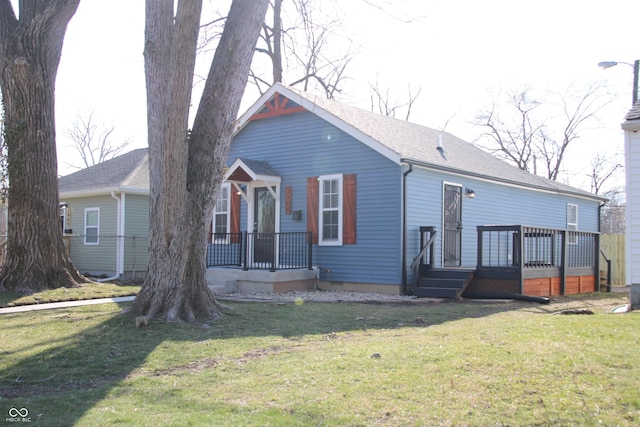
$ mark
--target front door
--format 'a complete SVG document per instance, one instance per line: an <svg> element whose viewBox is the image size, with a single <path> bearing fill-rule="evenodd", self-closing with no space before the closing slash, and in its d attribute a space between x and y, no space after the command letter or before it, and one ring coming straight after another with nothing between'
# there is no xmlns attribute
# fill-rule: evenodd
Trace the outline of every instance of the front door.
<svg viewBox="0 0 640 427"><path fill-rule="evenodd" d="M444 184L443 225L443 267L459 267L461 264L461 246L462 218L461 213L462 187L456 185Z"/></svg>
<svg viewBox="0 0 640 427"><path fill-rule="evenodd" d="M267 187L255 188L254 199L254 262L272 262L274 255L274 245L276 222L276 201L274 197Z"/></svg>

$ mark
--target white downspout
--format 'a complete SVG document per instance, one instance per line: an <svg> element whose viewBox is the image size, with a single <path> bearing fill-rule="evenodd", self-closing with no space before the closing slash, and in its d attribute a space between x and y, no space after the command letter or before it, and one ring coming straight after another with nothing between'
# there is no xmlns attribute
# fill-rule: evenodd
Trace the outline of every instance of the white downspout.
<svg viewBox="0 0 640 427"><path fill-rule="evenodd" d="M121 192L121 197L116 196L115 191L111 191L111 197L117 201L116 210L116 267L114 276L97 280L99 282L105 282L118 279L124 271L124 261L123 257L124 251L124 214L125 194Z"/></svg>

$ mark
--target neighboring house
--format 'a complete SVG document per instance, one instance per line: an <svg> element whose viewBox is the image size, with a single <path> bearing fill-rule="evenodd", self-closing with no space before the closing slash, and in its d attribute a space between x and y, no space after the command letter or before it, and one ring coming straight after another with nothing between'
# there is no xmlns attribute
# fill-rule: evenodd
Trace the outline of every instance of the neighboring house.
<svg viewBox="0 0 640 427"><path fill-rule="evenodd" d="M117 278L143 275L146 271L148 256L149 182L148 160L147 149L138 149L99 164L59 178L62 229L74 264L79 271L95 277Z"/></svg>
<svg viewBox="0 0 640 427"><path fill-rule="evenodd" d="M585 292L597 290L599 209L603 198L523 171L452 135L404 121L389 118L276 84L240 117L230 149L226 174L219 195L210 232L208 261L211 282L229 289L283 291L305 287L426 295L459 296L463 289L456 289L453 295L447 290L454 274L462 272L467 291L539 295ZM102 192L106 202L112 193Z"/></svg>
<svg viewBox="0 0 640 427"><path fill-rule="evenodd" d="M625 133L625 159L626 181L626 273L627 282L630 286L630 302L635 308L640 308L640 191L640 101L638 101L628 113L622 126Z"/></svg>

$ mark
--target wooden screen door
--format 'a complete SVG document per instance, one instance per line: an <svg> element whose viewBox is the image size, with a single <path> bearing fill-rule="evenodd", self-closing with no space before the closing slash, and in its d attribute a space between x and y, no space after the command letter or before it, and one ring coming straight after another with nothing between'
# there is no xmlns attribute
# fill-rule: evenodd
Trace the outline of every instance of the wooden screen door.
<svg viewBox="0 0 640 427"><path fill-rule="evenodd" d="M254 209L254 262L272 262L274 254L274 246L276 218L276 201L267 187L255 188Z"/></svg>
<svg viewBox="0 0 640 427"><path fill-rule="evenodd" d="M443 224L444 228L443 237L443 267L457 267L461 266L461 244L462 220L461 213L462 187L456 185L444 184L443 211Z"/></svg>

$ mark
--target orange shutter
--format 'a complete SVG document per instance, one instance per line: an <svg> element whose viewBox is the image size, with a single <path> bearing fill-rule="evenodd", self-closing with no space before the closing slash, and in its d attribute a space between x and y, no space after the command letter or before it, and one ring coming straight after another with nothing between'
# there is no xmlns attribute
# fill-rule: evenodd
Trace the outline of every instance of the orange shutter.
<svg viewBox="0 0 640 427"><path fill-rule="evenodd" d="M285 214L289 216L292 212L292 187L288 186L285 189Z"/></svg>
<svg viewBox="0 0 640 427"><path fill-rule="evenodd" d="M343 175L343 244L356 244L356 174Z"/></svg>
<svg viewBox="0 0 640 427"><path fill-rule="evenodd" d="M318 242L318 232L319 192L319 186L318 177L309 177L307 180L307 231L312 231L312 243L317 244Z"/></svg>
<svg viewBox="0 0 640 427"><path fill-rule="evenodd" d="M232 186L230 190L230 233L232 233L231 240L231 243L238 243L239 239L238 235L233 233L240 233L240 201L241 197L236 189Z"/></svg>

